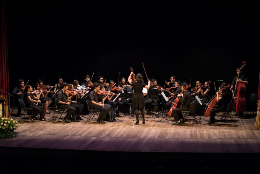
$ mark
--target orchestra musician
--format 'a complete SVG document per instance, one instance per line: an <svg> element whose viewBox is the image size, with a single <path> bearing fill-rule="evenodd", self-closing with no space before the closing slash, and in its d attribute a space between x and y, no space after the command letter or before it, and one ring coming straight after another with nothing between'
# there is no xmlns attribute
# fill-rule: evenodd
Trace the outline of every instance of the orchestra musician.
<svg viewBox="0 0 260 174"><path fill-rule="evenodd" d="M76 120L75 115L76 109L74 107L70 106L71 102L68 99L68 95L64 92L66 92L67 89L68 91L68 85L65 81L62 85L62 89L58 92L58 100L57 98L58 104L58 108L63 109L67 109L67 111L68 111L66 116L64 117L64 121L67 123L71 123L71 120Z"/></svg>
<svg viewBox="0 0 260 174"><path fill-rule="evenodd" d="M235 93L234 89L236 82L244 83L246 85L248 84L248 80L246 76L243 74L241 69L239 68L237 68L236 73L237 71L237 75L233 78L232 83L230 89L230 91L231 89L233 93ZM236 105L233 105L233 111L234 111L233 115L236 116L240 116L238 117L243 118L243 112L236 112Z"/></svg>
<svg viewBox="0 0 260 174"><path fill-rule="evenodd" d="M120 82L119 86L123 88L124 88L128 85L127 84L126 80L123 76L120 81Z"/></svg>
<svg viewBox="0 0 260 174"><path fill-rule="evenodd" d="M21 116L21 107L19 103L18 99L24 99L24 95L23 91L25 88L24 80L23 79L19 79L18 82L18 86L13 89L12 94L14 97L15 103L16 103L18 107L18 111L16 115L16 116L20 117L18 116ZM23 102L25 101L21 100L19 101Z"/></svg>
<svg viewBox="0 0 260 174"><path fill-rule="evenodd" d="M148 85L146 85L143 81L143 77L140 73L136 75L136 81L138 82L132 81L131 77L133 73L133 71L131 71L131 73L128 79L129 84L133 86L134 93L133 94L132 107L134 110L136 117L136 123L134 124L138 125L139 123L139 110L141 110L141 112L143 119L143 124L145 124L145 114L144 110L145 104L144 100L143 91L142 93L143 88L149 89L150 87L150 80L148 81Z"/></svg>
<svg viewBox="0 0 260 174"><path fill-rule="evenodd" d="M89 87L90 88L86 90L88 90L92 89L93 84L90 79L90 76L88 75L86 75L85 80L84 84L83 82L82 85L83 86L87 87L85 88Z"/></svg>
<svg viewBox="0 0 260 174"><path fill-rule="evenodd" d="M100 102L104 103L104 107L107 108L109 108L110 112L110 113L106 115L106 119L103 120L105 121L114 122L115 120L115 116L114 112L115 113L113 108L109 103L108 105L108 101L112 99L113 95L110 96L109 94L113 94L108 92L106 94L100 93L102 94L98 94L98 96L99 102ZM100 86L100 91L106 91L105 88L105 86L101 85ZM111 116L111 120L110 118Z"/></svg>
<svg viewBox="0 0 260 174"><path fill-rule="evenodd" d="M107 87L109 86L109 83L104 82L104 80L103 76L99 76L98 79L98 83L99 81L100 85L103 85Z"/></svg>
<svg viewBox="0 0 260 174"><path fill-rule="evenodd" d="M57 90L61 90L61 87L63 83L63 80L60 76L59 81L59 83L55 84L54 89L54 94Z"/></svg>
<svg viewBox="0 0 260 174"><path fill-rule="evenodd" d="M175 84L176 76L172 75L170 78L170 82L166 82L166 86L167 88L171 87L175 87Z"/></svg>
<svg viewBox="0 0 260 174"><path fill-rule="evenodd" d="M80 115L82 112L84 108L84 105L79 102L78 101L83 93L78 94L78 93L72 90L74 89L74 85L72 84L68 84L68 91L71 91L72 93L70 93L69 95L71 102L70 106L73 106L71 107L76 108L76 118L73 120L72 121L76 122L80 120L82 120L82 117L81 119ZM73 91L75 93L73 95Z"/></svg>
<svg viewBox="0 0 260 174"><path fill-rule="evenodd" d="M168 100L169 98L169 101L165 103L165 107L167 111L169 111L177 95L182 92L182 89L180 83L181 85L181 81L177 80L176 82L175 80L175 85L174 85L176 88L175 92L171 92L170 90L165 90L167 91L169 95Z"/></svg>
<svg viewBox="0 0 260 174"><path fill-rule="evenodd" d="M158 114L159 98L161 94L161 90L158 90L157 85L158 85L156 79L151 79L151 84L152 84L148 90L148 94L146 94L150 97L145 101L145 109L146 107L147 111L150 111L151 105L151 103L154 103L155 104L155 108L154 111L156 112L155 114L158 118Z"/></svg>
<svg viewBox="0 0 260 174"><path fill-rule="evenodd" d="M104 107L104 104L100 102L99 102L98 98L98 94L97 93L100 89L100 84L96 82L93 85L93 91L90 92L90 99L92 103L92 105L94 109L100 110L100 114L97 120L98 123L102 124L106 123L102 120L106 119L106 116L109 112L110 108Z"/></svg>
<svg viewBox="0 0 260 174"><path fill-rule="evenodd" d="M222 112L227 110L227 107L229 103L231 95L229 94L231 93L229 89L223 89L222 92L221 96L218 95L218 91L216 95L217 101L219 101L217 105L218 106L217 108L213 108L210 112L210 122L209 120L208 125L215 125L215 114L219 112ZM220 89L222 89L226 84L227 83L222 83L219 88Z"/></svg>
<svg viewBox="0 0 260 174"><path fill-rule="evenodd" d="M201 86L200 92L202 90L201 94L202 92L202 103L206 103L209 102L210 98L211 99L209 95L210 90L211 90L209 85L209 81L206 81L203 86Z"/></svg>
<svg viewBox="0 0 260 174"><path fill-rule="evenodd" d="M49 105L52 103L52 99L47 96L48 94L48 93L47 91L44 95L43 89L42 91L39 83L36 83L35 88L37 91L41 92L40 99L42 104L43 103L44 103L46 107L46 114L50 114L50 111L48 109Z"/></svg>
<svg viewBox="0 0 260 174"><path fill-rule="evenodd" d="M172 115L174 118L175 123L172 124L174 125L179 125L180 123L184 123L184 119L182 114L181 111L188 111L190 109L191 99L191 95L190 91L185 88L189 85L185 82L182 82L180 86L181 86L182 92L182 94L178 94L177 97L181 97L180 98L179 102L181 103L182 107L173 109L172 111Z"/></svg>
<svg viewBox="0 0 260 174"><path fill-rule="evenodd" d="M35 119L38 114L40 114L40 121L46 121L43 109L43 107L36 104L34 103L39 103L42 102L38 99L35 99L33 95L30 93L34 91L33 90L31 86L32 85L27 85L24 90L24 98L25 106L28 108L32 108L33 114L32 118Z"/></svg>

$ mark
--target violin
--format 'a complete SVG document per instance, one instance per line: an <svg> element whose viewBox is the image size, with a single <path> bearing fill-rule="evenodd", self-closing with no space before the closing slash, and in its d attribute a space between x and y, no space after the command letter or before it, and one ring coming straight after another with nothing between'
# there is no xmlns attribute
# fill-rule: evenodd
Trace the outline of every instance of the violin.
<svg viewBox="0 0 260 174"><path fill-rule="evenodd" d="M89 86L87 87L93 87L93 82L90 81L87 85Z"/></svg>
<svg viewBox="0 0 260 174"><path fill-rule="evenodd" d="M155 85L157 86L153 86L153 88L157 88L159 90L163 89L163 87L159 85Z"/></svg>
<svg viewBox="0 0 260 174"><path fill-rule="evenodd" d="M108 91L98 91L97 94L100 95L107 95L108 93ZM115 93L111 93L111 91L109 95L115 95Z"/></svg>
<svg viewBox="0 0 260 174"><path fill-rule="evenodd" d="M114 86L111 90L111 91L120 90L120 87L118 87Z"/></svg>
<svg viewBox="0 0 260 174"><path fill-rule="evenodd" d="M130 67L131 72L133 72L133 74L131 76L132 81L136 81L135 75L133 71L133 69L134 68Z"/></svg>

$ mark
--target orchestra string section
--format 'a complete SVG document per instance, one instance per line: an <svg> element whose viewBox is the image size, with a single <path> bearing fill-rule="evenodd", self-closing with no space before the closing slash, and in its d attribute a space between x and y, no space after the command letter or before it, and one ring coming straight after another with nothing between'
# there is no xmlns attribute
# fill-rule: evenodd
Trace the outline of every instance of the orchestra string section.
<svg viewBox="0 0 260 174"><path fill-rule="evenodd" d="M145 75L139 73L135 74L131 66L129 77L117 77L117 83L114 78L108 81L104 80L104 76L99 76L97 82L91 82L94 74L85 76L85 81L80 84L78 80L74 80L70 83L66 82L64 78L59 78L59 83L52 85L45 85L41 79L35 84L31 84L29 80L25 82L22 78L18 80L18 85L13 90L14 100L18 110L16 116L21 117L21 108L25 106L32 109L32 119L37 119L39 114L39 121L46 121L46 114L50 114L53 108L66 110L66 115L64 118L64 123L78 122L82 119L81 115L88 115L91 109L101 111L96 122L103 125L107 122L115 122L117 117L121 117L130 114L136 118L136 125L139 125L139 113L142 117L142 124L145 124L145 115L153 114L157 117L164 114L174 120L173 125L179 125L185 122L182 111L188 111L189 115L198 116L203 116L208 117L208 125L215 125L215 116L217 112L227 111L227 107L232 107L234 114L242 118L246 107L246 101L245 96L248 79L242 72L247 63L243 61L241 66L234 71L235 77L228 82L221 81L217 90L215 82L207 81L203 82L198 79L195 84L182 81L174 75L168 77L164 84L159 85L156 79L148 77L147 73L143 64ZM146 78L148 83L144 84L144 78Z"/></svg>

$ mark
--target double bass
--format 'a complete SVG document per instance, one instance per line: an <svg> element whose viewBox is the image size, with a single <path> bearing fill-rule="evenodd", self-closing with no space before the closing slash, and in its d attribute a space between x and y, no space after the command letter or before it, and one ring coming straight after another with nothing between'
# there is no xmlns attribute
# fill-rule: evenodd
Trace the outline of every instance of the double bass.
<svg viewBox="0 0 260 174"><path fill-rule="evenodd" d="M213 98L212 96L212 101L211 99L210 103L207 108L204 114L204 116L209 116L210 112L214 107L220 100L217 100L217 93ZM222 88L217 92L220 97L221 93L222 95L223 89L226 89L230 87L230 84L226 85L228 86L225 86Z"/></svg>
<svg viewBox="0 0 260 174"><path fill-rule="evenodd" d="M236 112L244 112L246 107L246 98L245 100L246 87L244 83L238 82L236 80L235 88L234 86L233 96L234 102L236 105ZM242 65L240 69L240 72L244 67L246 66L246 62L244 61L242 61ZM237 79L238 80L240 76L240 73L239 71Z"/></svg>

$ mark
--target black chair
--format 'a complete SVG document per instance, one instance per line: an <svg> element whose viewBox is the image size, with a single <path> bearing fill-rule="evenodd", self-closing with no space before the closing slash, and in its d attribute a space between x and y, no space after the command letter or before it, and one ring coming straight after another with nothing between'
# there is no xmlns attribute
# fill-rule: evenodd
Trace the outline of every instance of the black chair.
<svg viewBox="0 0 260 174"><path fill-rule="evenodd" d="M258 94L251 94L250 97L248 106L249 114L251 114L251 112L256 112L257 110L257 106Z"/></svg>
<svg viewBox="0 0 260 174"><path fill-rule="evenodd" d="M22 121L20 120L28 119L33 122L34 121L36 121L32 118L33 114L33 109L31 108L27 108L25 105L25 103L23 99L18 98L19 104L21 108L21 111L25 112L23 113L18 122Z"/></svg>
<svg viewBox="0 0 260 174"><path fill-rule="evenodd" d="M221 124L222 122L226 123L227 122L227 118L231 118L231 121L235 123L235 121L239 121L237 120L239 119L236 120L234 116L232 115L233 109L233 107L234 103L232 102L228 104L227 111L225 112L220 112L220 115L219 113Z"/></svg>
<svg viewBox="0 0 260 174"><path fill-rule="evenodd" d="M48 121L52 121L53 123L57 120L59 121L57 122L62 122L63 121L65 116L62 115L67 112L67 109L55 109L54 112L55 112L53 116L52 117L48 119Z"/></svg>
<svg viewBox="0 0 260 174"><path fill-rule="evenodd" d="M96 109L93 109L92 105L93 107L91 100L87 100L87 104L89 112L89 114L85 116L87 120L85 123L85 124L91 120L95 118L96 115L98 119L100 112L100 111Z"/></svg>

